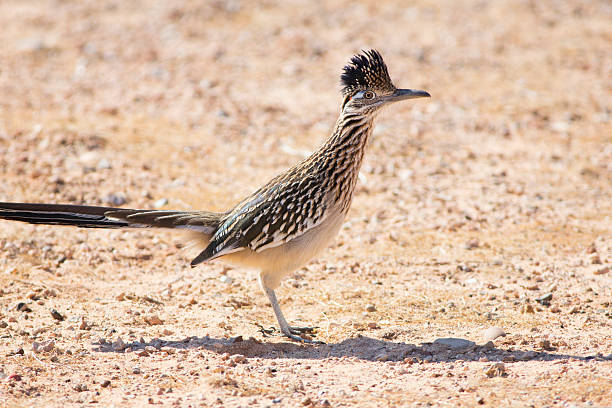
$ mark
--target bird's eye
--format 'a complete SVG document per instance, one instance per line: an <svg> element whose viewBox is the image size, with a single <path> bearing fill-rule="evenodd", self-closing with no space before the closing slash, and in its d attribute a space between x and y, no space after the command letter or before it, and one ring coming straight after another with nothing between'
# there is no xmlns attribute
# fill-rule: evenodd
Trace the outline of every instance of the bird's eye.
<svg viewBox="0 0 612 408"><path fill-rule="evenodd" d="M370 91L365 91L363 94L363 98L368 99L373 99L375 96L374 92Z"/></svg>

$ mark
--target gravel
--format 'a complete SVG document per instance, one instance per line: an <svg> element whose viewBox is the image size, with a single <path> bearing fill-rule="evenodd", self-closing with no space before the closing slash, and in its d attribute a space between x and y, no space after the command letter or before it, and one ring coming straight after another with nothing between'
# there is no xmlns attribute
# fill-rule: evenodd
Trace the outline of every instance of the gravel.
<svg viewBox="0 0 612 408"><path fill-rule="evenodd" d="M184 246L185 231L77 229L0 221L0 322L1 371L23 376L23 381L2 380L2 402L9 406L92 406L142 407L152 396L156 406L252 406L273 406L298 406L308 397L312 406L372 407L377 406L508 406L607 406L612 399L609 377L611 272L596 272L612 266L612 214L610 86L599 85L609 70L610 19L607 1L411 2L300 2L183 2L51 2L0 1L2 72L0 76L0 200L105 205L107 194L123 195L129 208L224 211L319 146L335 122L342 96L337 92L340 70L354 51L371 46L380 48L396 86L428 89L433 98L397 103L378 117L346 220L329 249L281 283L276 292L289 324L318 326L316 337L327 345L300 345L282 337L254 272L212 261L191 269L189 263L199 248ZM474 340L480 345L457 349L428 342L445 336ZM495 325L513 334L481 345L484 330ZM484 368L514 358L504 365L509 377L485 375ZM31 344L53 339L57 346L48 353L32 353ZM549 292L555 294L548 308L533 299ZM48 315L52 306L67 318L63 323ZM164 325L148 325L144 316L157 316ZM90 390L77 393L71 386L84 382ZM16 311L18 302L26 303L32 312ZM101 336L113 344L89 344ZM19 45L28 37L35 40L23 50ZM224 352L235 367L220 363ZM245 355L246 363L235 363L234 355ZM81 315L91 327L80 331Z"/></svg>

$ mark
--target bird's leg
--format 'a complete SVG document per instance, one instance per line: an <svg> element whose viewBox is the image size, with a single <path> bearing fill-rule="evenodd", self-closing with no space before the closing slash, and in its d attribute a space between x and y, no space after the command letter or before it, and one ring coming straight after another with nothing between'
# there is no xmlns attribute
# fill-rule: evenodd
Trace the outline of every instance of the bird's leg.
<svg viewBox="0 0 612 408"><path fill-rule="evenodd" d="M277 319L281 329L281 332L287 337L295 341L309 343L318 344L322 344L322 342L303 338L299 335L303 333L312 332L312 328L305 327L305 328L296 327L296 328L289 326L281 310L275 294L274 290L270 288L265 285L262 285L265 292L268 297Z"/></svg>

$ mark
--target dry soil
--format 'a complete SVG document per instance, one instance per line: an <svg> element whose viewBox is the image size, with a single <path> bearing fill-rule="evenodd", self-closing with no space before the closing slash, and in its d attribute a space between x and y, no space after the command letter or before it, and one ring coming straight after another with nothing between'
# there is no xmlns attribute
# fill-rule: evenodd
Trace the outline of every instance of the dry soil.
<svg viewBox="0 0 612 408"><path fill-rule="evenodd" d="M608 1L333 1L140 1L2 0L0 8L0 201L84 203L142 208L225 209L318 146L328 134L339 111L339 73L352 54L370 46L381 50L396 85L429 90L433 98L394 105L379 117L349 217L333 247L285 281L278 293L289 321L315 327L320 346L294 344L268 330L277 323L254 274L213 262L192 270L181 237L161 231L97 231L0 222L0 405L10 407L141 406L250 407L518 406L580 407L612 406L612 4ZM485 330L500 327L507 335L489 341Z"/></svg>

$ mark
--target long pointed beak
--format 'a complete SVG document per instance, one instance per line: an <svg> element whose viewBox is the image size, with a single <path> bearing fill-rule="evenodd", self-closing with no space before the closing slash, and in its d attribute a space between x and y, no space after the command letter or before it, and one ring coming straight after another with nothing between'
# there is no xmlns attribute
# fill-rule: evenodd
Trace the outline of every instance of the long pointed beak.
<svg viewBox="0 0 612 408"><path fill-rule="evenodd" d="M422 90L404 89L397 89L390 97L390 101L394 102L403 100L408 99L412 99L424 97L430 97L430 94L427 92Z"/></svg>

